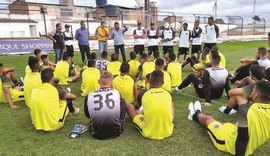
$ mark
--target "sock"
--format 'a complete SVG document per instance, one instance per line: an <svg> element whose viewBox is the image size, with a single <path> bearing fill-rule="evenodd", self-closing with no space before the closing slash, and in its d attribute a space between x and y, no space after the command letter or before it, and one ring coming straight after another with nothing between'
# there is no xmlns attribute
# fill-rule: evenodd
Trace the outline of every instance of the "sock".
<svg viewBox="0 0 270 156"><path fill-rule="evenodd" d="M224 114L229 114L232 109L233 108L231 108L227 106L225 110L224 109Z"/></svg>
<svg viewBox="0 0 270 156"><path fill-rule="evenodd" d="M72 100L66 100L67 102L67 106L69 110L70 113L74 113L75 112L75 108L74 108Z"/></svg>
<svg viewBox="0 0 270 156"><path fill-rule="evenodd" d="M193 120L199 123L198 116L200 113L201 115L201 111L199 110L197 110L193 116L193 118L192 116Z"/></svg>

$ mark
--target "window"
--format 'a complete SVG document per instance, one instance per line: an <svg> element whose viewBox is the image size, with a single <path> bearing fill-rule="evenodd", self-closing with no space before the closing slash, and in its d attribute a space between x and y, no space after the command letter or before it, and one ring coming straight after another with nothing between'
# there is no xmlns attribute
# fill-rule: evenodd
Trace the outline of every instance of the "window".
<svg viewBox="0 0 270 156"><path fill-rule="evenodd" d="M62 8L60 9L61 13L61 16L72 17L73 15L73 10L71 9L66 8Z"/></svg>

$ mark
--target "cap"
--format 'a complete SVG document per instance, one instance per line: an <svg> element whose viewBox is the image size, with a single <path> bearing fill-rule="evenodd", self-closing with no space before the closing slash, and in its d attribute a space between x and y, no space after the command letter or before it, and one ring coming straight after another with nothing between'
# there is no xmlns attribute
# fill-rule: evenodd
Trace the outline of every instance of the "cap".
<svg viewBox="0 0 270 156"><path fill-rule="evenodd" d="M66 24L65 27L66 28L70 28L70 25Z"/></svg>
<svg viewBox="0 0 270 156"><path fill-rule="evenodd" d="M169 27L169 23L165 23L164 28L168 29Z"/></svg>
<svg viewBox="0 0 270 156"><path fill-rule="evenodd" d="M142 25L142 24L139 20L137 24L138 25Z"/></svg>

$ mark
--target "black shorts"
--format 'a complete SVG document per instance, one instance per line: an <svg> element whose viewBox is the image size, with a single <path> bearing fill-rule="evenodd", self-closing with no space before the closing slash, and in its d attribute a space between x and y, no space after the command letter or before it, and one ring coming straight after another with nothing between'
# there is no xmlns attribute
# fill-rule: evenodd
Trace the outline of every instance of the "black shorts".
<svg viewBox="0 0 270 156"><path fill-rule="evenodd" d="M172 46L163 46L163 54L166 54L168 51L168 49L172 49L174 53L174 47Z"/></svg>
<svg viewBox="0 0 270 156"><path fill-rule="evenodd" d="M159 50L158 47L158 45L154 46L148 46L148 54L150 55L154 52Z"/></svg>
<svg viewBox="0 0 270 156"><path fill-rule="evenodd" d="M200 54L201 52L201 45L192 45L191 54L197 53Z"/></svg>
<svg viewBox="0 0 270 156"><path fill-rule="evenodd" d="M145 50L143 49L145 49L144 46L145 45L134 45L134 51L137 55L138 54L142 55L143 54Z"/></svg>
<svg viewBox="0 0 270 156"><path fill-rule="evenodd" d="M66 47L67 51L65 52L67 52L69 56L73 57L74 55L74 50L73 45L70 46L66 45Z"/></svg>
<svg viewBox="0 0 270 156"><path fill-rule="evenodd" d="M204 43L204 49L207 47L211 50L213 46L217 45L215 44L217 43Z"/></svg>
<svg viewBox="0 0 270 156"><path fill-rule="evenodd" d="M178 55L183 55L181 54L188 55L189 53L189 48L179 47L178 50Z"/></svg>

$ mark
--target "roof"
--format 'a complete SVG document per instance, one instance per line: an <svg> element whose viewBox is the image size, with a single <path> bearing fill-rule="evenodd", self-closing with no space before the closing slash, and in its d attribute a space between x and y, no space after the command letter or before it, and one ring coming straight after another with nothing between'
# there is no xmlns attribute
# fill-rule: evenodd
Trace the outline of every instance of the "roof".
<svg viewBox="0 0 270 156"><path fill-rule="evenodd" d="M0 19L0 23L39 23L37 21L26 19Z"/></svg>

